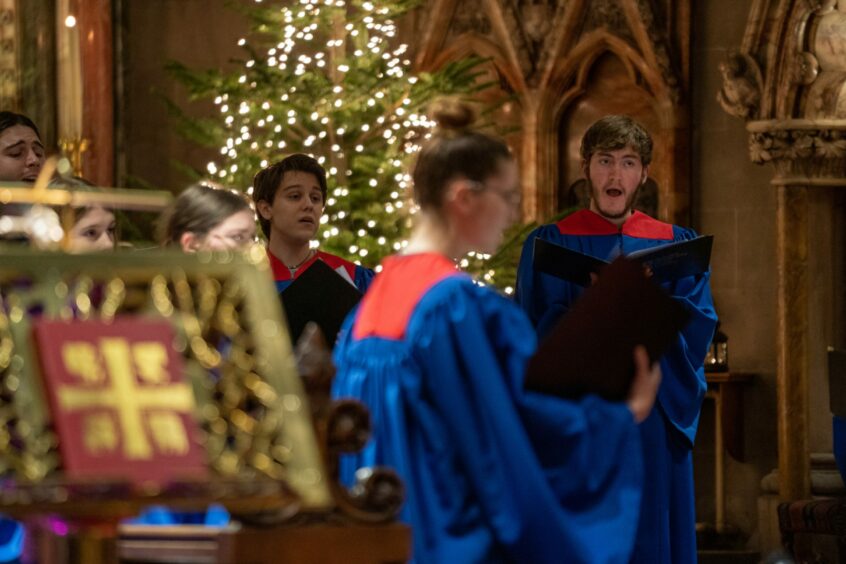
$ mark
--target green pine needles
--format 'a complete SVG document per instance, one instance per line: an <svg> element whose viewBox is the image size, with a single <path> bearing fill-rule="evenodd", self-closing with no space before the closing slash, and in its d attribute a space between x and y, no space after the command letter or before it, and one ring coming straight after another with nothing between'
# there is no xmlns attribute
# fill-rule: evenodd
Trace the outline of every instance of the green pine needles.
<svg viewBox="0 0 846 564"><path fill-rule="evenodd" d="M193 99L213 99L220 114L205 121L181 117L181 131L193 141L220 149L219 157L207 165L207 176L222 184L249 192L256 171L294 152L313 154L327 171L329 188L325 211L317 234L320 248L370 266L404 247L413 209L410 197L409 159L432 126L424 111L433 98L449 94L468 98L488 85L480 83L482 59L467 59L453 62L432 73L413 73L407 46L399 40L396 19L417 3L404 0L300 0L281 2L259 1L244 10L253 25L249 39L239 40L246 56L237 72L195 71L177 63L169 63L169 69L188 89Z"/></svg>

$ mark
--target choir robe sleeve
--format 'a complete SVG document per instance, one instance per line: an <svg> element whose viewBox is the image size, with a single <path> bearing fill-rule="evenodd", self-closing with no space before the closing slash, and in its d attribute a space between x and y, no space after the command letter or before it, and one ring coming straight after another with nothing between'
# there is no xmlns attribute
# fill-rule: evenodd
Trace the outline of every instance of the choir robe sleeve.
<svg viewBox="0 0 846 564"><path fill-rule="evenodd" d="M534 242L537 237L556 242L557 237L555 233L556 225L545 225L534 230L527 238L523 247L518 267L515 300L524 310L540 337L545 336L566 312L581 292L581 288L548 274L534 270L533 256Z"/></svg>
<svg viewBox="0 0 846 564"><path fill-rule="evenodd" d="M374 270L356 264L355 271L354 284L359 291L363 294L367 291L375 275Z"/></svg>
<svg viewBox="0 0 846 564"><path fill-rule="evenodd" d="M523 391L525 362L536 346L533 330L515 304L467 281L450 280L439 284L422 299L408 326L406 339L412 341L411 358L401 362L396 355L378 353L375 347L385 343L375 338L374 349L356 348L347 330L335 354L340 368L334 396L357 396L366 402L374 415L374 437L390 437L380 445L373 445L355 467L390 461L409 483L411 511L405 514L415 528L417 518L426 522L415 531L415 562L493 561L483 546L492 545L511 562L627 562L634 542L642 485L642 458L639 435L628 407L590 396L575 402ZM369 391L362 383L361 374L384 374ZM386 383L392 373L400 375L398 389Z"/></svg>
<svg viewBox="0 0 846 564"><path fill-rule="evenodd" d="M710 270L702 275L689 277L664 285L670 294L684 305L692 317L675 342L662 358L661 367L664 376L658 395L658 405L675 428L682 433L692 447L698 424L701 404L707 388L703 365L705 356L713 336L717 320L709 284ZM676 232L675 241L696 238L696 233L692 230L675 227Z"/></svg>

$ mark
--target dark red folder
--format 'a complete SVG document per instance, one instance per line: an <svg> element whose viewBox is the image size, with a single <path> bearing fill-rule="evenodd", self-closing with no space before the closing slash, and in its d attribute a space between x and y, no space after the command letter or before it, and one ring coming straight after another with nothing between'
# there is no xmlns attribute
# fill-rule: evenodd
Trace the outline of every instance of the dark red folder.
<svg viewBox="0 0 846 564"><path fill-rule="evenodd" d="M673 343L689 318L689 314L682 304L673 299L645 274L640 262L620 258L601 270L596 284L588 288L542 342L535 356L530 360L524 386L532 390L575 399L585 394L596 394L609 400L619 401L627 398L634 372L633 348L637 345L644 345L653 361L658 360Z"/></svg>

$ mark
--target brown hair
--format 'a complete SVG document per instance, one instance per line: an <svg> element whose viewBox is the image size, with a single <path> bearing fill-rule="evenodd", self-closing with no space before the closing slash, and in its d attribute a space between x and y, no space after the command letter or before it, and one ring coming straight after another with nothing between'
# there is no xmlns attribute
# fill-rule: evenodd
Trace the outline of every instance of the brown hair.
<svg viewBox="0 0 846 564"><path fill-rule="evenodd" d="M161 216L159 224L159 238L162 245L178 245L183 233L193 233L199 237L204 237L211 230L229 217L239 212L252 209L249 202L243 194L230 190L205 184L194 184L185 189L175 200L169 209Z"/></svg>
<svg viewBox="0 0 846 564"><path fill-rule="evenodd" d="M49 181L48 186L54 186L58 188L69 188L72 190L80 188L84 191L99 193L104 191L100 188L95 186L91 181L79 176L57 176ZM113 214L117 221L117 215L114 209L105 205L96 204L85 206L75 206L72 208L74 213L74 225L80 222L87 214L95 209L100 208ZM116 226L115 237L115 247L119 244L120 233Z"/></svg>
<svg viewBox="0 0 846 564"><path fill-rule="evenodd" d="M653 142L649 133L641 124L629 117L621 115L608 115L593 123L583 136L580 149L581 158L589 162L592 155L599 151L613 151L627 147L631 147L638 152L643 166L648 166L652 160Z"/></svg>
<svg viewBox="0 0 846 564"><path fill-rule="evenodd" d="M33 130L38 138L41 138L40 133L34 122L26 116L21 114L9 111L0 111L0 132L16 125L20 125L25 126Z"/></svg>
<svg viewBox="0 0 846 564"><path fill-rule="evenodd" d="M414 184L414 198L421 208L440 208L445 188L450 181L461 178L482 182L498 172L503 162L512 160L513 156L505 143L501 140L470 128L475 120L475 113L471 107L466 104L451 98L437 100L429 112L438 125L431 138L420 150L412 172Z"/></svg>
<svg viewBox="0 0 846 564"><path fill-rule="evenodd" d="M316 177L325 203L327 195L327 184L326 171L313 157L303 154L294 154L261 170L254 176L252 199L257 206L260 201L265 201L272 206L277 191L286 172L300 172L312 174ZM269 239L270 235L270 221L258 214L258 219L264 235Z"/></svg>

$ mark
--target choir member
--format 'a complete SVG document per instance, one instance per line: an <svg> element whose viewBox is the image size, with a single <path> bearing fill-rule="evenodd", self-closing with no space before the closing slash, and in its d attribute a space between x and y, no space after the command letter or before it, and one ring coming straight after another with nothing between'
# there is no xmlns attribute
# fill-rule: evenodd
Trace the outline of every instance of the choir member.
<svg viewBox="0 0 846 564"><path fill-rule="evenodd" d="M21 182L34 182L40 172L45 160L45 150L37 127L31 119L23 115L8 111L0 111L0 181ZM21 556L25 537L25 532L22 524L0 515L0 562L14 561ZM6 206L4 212L10 212L13 206ZM17 210L14 215L20 215Z"/></svg>
<svg viewBox="0 0 846 564"><path fill-rule="evenodd" d="M66 250L71 253L83 253L115 250L117 243L117 224L114 212L107 208L99 205L74 208L74 223L67 235L67 243ZM90 182L80 177L58 177L51 181L52 185L68 189L80 187L86 190L94 189Z"/></svg>
<svg viewBox="0 0 846 564"><path fill-rule="evenodd" d="M267 251L278 290L282 292L298 277L318 260L323 261L362 293L366 291L373 277L373 271L311 246L311 241L315 240L325 204L327 192L326 172L314 158L303 154L294 154L258 172L254 177L252 197L255 203L261 228L267 239Z"/></svg>
<svg viewBox="0 0 846 564"><path fill-rule="evenodd" d="M626 116L608 116L592 124L581 141L582 171L590 189L590 207L568 216L557 223L540 227L529 236L524 247L518 272L516 297L541 336L545 335L583 290L580 286L538 271L533 266L532 248L537 237L601 259L608 259L638 250L697 237L692 230L661 222L633 209L639 189L647 180L653 145L650 135L640 124ZM661 359L663 379L657 398L657 407L640 426L646 477L638 534L633 561L652 564L696 562L696 548L692 458L692 449L706 388L703 361L715 328L716 320L709 284L710 272L662 284L667 291L686 306L692 319L671 348Z"/></svg>
<svg viewBox="0 0 846 564"><path fill-rule="evenodd" d="M195 252L199 250L242 250L255 241L256 237L255 215L247 198L238 192L204 184L195 184L184 190L163 215L160 221L160 238L163 245L180 247L184 252Z"/></svg>
<svg viewBox="0 0 846 564"><path fill-rule="evenodd" d="M34 182L40 172L45 160L45 150L37 127L31 119L23 115L8 111L0 111L0 181L25 182Z"/></svg>

